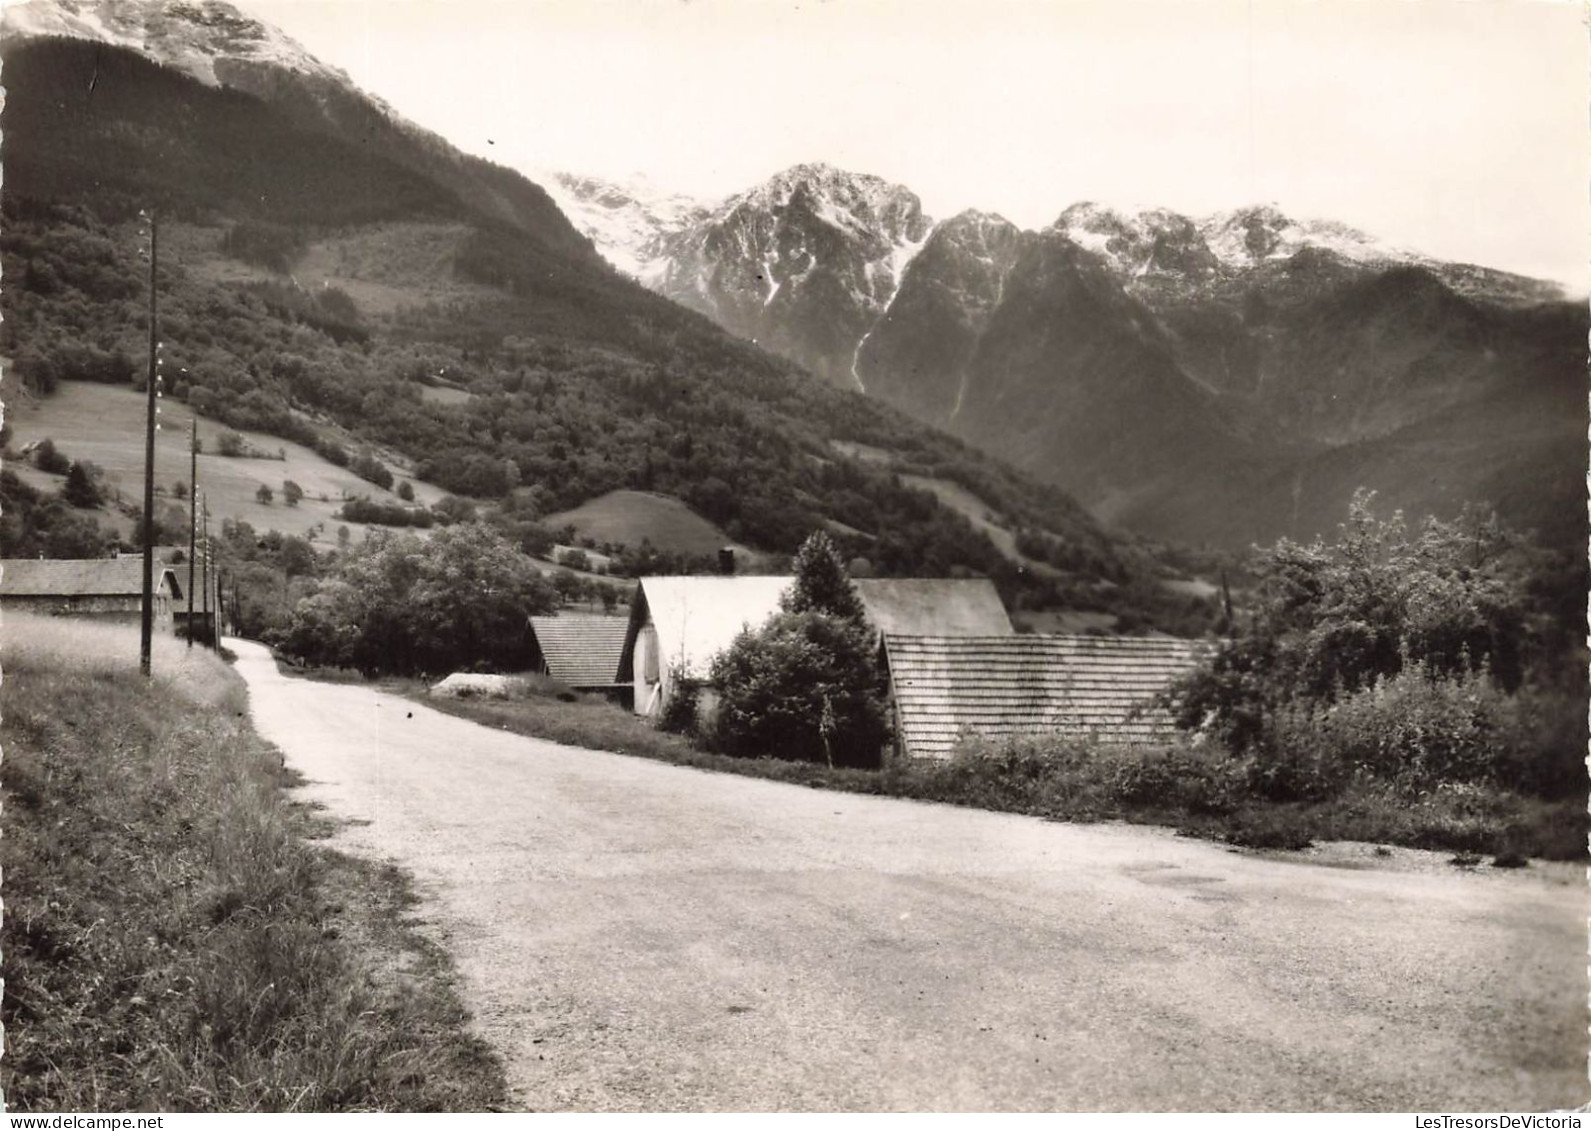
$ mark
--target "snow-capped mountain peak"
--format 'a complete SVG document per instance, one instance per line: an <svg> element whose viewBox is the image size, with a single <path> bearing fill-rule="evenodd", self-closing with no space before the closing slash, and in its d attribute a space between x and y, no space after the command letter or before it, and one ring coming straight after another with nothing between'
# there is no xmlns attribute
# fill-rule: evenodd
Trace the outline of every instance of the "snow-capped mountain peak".
<svg viewBox="0 0 1591 1131"><path fill-rule="evenodd" d="M234 64L265 64L351 86L346 73L320 62L292 38L221 0L21 0L5 4L0 20L0 35L33 37L56 36L90 40L133 49L165 65L178 69L209 85L228 85L227 66Z"/></svg>
<svg viewBox="0 0 1591 1131"><path fill-rule="evenodd" d="M785 169L755 187L727 198L715 210L715 217L726 216L737 208L750 208L763 211L788 208L793 201L804 202L819 219L842 232L866 238L884 233L891 243L920 242L928 223L921 211L920 200L908 189L873 175L848 172L823 163L804 163Z"/></svg>
<svg viewBox="0 0 1591 1131"><path fill-rule="evenodd" d="M1297 221L1285 215L1273 204L1262 204L1213 214L1197 221L1199 230L1213 254L1227 267L1246 268L1265 261L1288 258L1307 246L1325 250L1353 262L1371 264L1424 262L1424 257L1386 244L1348 225L1332 221L1309 220Z"/></svg>
<svg viewBox="0 0 1591 1131"><path fill-rule="evenodd" d="M564 172L545 171L533 174L576 228L591 239L600 254L617 269L648 286L656 287L667 265L666 244L673 237L707 217L713 206L688 196L662 189L640 174L622 182Z"/></svg>

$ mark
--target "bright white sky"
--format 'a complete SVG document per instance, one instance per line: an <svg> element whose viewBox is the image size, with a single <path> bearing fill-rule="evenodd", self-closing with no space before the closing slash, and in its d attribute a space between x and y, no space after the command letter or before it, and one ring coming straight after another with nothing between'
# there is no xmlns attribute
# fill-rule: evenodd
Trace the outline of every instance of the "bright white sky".
<svg viewBox="0 0 1591 1131"><path fill-rule="evenodd" d="M1591 245L1591 163L1588 158L1591 52L1580 6L1555 0L1253 0L452 0L236 0L411 118L466 150L527 171L554 168L624 179L641 172L659 187L716 199L797 162L821 161L905 183L940 218L970 206L999 212L1025 227L1045 226L1074 201L1161 205L1196 214L1272 200L1293 216L1340 219L1398 245L1570 282L1583 291Z"/></svg>

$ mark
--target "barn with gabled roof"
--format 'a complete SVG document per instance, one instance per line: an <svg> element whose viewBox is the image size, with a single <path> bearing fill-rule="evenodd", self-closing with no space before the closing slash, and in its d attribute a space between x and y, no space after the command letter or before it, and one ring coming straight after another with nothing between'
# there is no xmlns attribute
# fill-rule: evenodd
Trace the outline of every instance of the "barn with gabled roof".
<svg viewBox="0 0 1591 1131"><path fill-rule="evenodd" d="M138 623L142 612L142 556L124 556L104 559L11 559L0 561L0 609ZM172 604L183 595L175 570L157 561L154 567L154 625L157 632L172 632Z"/></svg>

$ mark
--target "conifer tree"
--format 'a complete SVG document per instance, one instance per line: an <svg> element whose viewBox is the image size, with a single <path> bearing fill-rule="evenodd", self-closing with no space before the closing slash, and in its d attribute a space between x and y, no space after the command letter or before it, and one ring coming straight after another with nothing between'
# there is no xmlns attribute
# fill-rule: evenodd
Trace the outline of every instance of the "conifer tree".
<svg viewBox="0 0 1591 1131"><path fill-rule="evenodd" d="M794 583L781 599L781 607L788 613L819 612L838 617L859 625L865 623L865 611L838 553L827 534L820 530L811 534L798 551L794 563Z"/></svg>

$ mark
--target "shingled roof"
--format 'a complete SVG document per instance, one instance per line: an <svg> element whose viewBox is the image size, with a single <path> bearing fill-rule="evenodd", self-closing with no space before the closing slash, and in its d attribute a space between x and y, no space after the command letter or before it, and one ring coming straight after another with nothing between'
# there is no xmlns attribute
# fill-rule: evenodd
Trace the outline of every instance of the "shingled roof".
<svg viewBox="0 0 1591 1131"><path fill-rule="evenodd" d="M140 555L103 559L11 559L0 561L0 597L86 597L95 596L142 597L142 559ZM155 563L154 579L157 590L165 582L168 593L175 595L181 592L173 571L162 563Z"/></svg>
<svg viewBox="0 0 1591 1131"><path fill-rule="evenodd" d="M588 614L565 613L554 616L537 616L530 619L534 642L551 676L572 688L591 688L615 686L629 622L627 618Z"/></svg>
<svg viewBox="0 0 1591 1131"><path fill-rule="evenodd" d="M882 634L950 636L993 636L1014 634L1013 627L997 592L988 578L971 579L859 579L853 583L871 625Z"/></svg>
<svg viewBox="0 0 1591 1131"><path fill-rule="evenodd" d="M995 737L1043 733L1121 743L1153 741L1171 736L1173 720L1154 700L1174 679L1197 666L1209 652L1206 643L1174 639L1050 635L954 637L887 634L885 644L903 751L917 757L949 757L958 741L967 736Z"/></svg>

